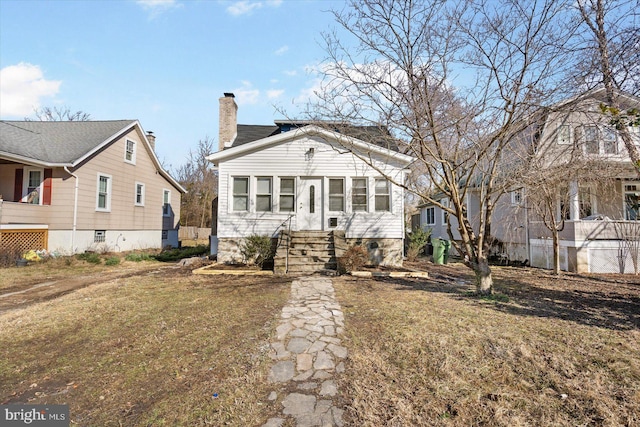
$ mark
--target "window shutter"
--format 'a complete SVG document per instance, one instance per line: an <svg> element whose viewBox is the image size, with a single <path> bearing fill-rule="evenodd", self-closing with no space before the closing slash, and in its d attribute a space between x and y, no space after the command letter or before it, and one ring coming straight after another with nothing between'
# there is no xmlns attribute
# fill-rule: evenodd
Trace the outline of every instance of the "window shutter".
<svg viewBox="0 0 640 427"><path fill-rule="evenodd" d="M22 196L23 173L23 169L16 169L15 172L14 193L14 199L12 199L16 202L19 202L21 200Z"/></svg>
<svg viewBox="0 0 640 427"><path fill-rule="evenodd" d="M43 202L42 200L43 205L51 205L52 178L52 169L44 169L43 193Z"/></svg>

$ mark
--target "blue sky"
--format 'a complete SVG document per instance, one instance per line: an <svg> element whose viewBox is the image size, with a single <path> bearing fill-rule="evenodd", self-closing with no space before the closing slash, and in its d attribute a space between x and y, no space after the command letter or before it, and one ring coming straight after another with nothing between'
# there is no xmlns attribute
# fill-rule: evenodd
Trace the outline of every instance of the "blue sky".
<svg viewBox="0 0 640 427"><path fill-rule="evenodd" d="M156 133L156 151L162 163L176 167L184 163L189 149L195 149L199 140L208 136L218 140L218 99L225 92L234 92L239 106L238 121L244 124L272 124L274 119L284 117L273 108L281 105L293 119L318 83L317 77L312 71L325 58L320 35L334 26L329 9L343 7L341 1L307 0L220 1L216 0L119 0L113 1L85 0L0 0L0 118L7 120L33 117L34 107L64 107L89 113L92 120L138 119L145 130Z"/></svg>

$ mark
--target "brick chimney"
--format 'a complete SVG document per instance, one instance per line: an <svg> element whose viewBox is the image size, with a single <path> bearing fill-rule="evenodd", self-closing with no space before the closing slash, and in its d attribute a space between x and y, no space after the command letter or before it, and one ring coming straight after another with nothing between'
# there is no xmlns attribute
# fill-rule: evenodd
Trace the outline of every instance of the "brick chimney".
<svg viewBox="0 0 640 427"><path fill-rule="evenodd" d="M156 138L152 131L147 131L147 136L146 134L147 139L149 142L153 151L155 151L155 142Z"/></svg>
<svg viewBox="0 0 640 427"><path fill-rule="evenodd" d="M219 152L226 148L230 147L237 134L237 105L234 99L235 95L232 93L224 93L223 97L219 98Z"/></svg>

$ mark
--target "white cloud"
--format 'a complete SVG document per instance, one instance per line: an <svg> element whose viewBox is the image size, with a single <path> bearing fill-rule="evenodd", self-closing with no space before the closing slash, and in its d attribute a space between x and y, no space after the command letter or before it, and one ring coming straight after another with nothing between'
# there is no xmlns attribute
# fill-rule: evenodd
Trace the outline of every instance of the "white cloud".
<svg viewBox="0 0 640 427"><path fill-rule="evenodd" d="M272 7L278 7L282 4L282 0L253 1L247 0L243 0L235 2L226 8L226 11L230 14L234 16L239 16L252 13L255 10L262 8L263 6Z"/></svg>
<svg viewBox="0 0 640 427"><path fill-rule="evenodd" d="M259 100L260 92L258 89L253 88L253 85L248 81L242 81L242 87L233 90L233 92L236 96L238 104L241 105L253 105L257 104Z"/></svg>
<svg viewBox="0 0 640 427"><path fill-rule="evenodd" d="M286 44L275 51L275 55L280 56L287 52L289 49L289 48Z"/></svg>
<svg viewBox="0 0 640 427"><path fill-rule="evenodd" d="M284 92L284 90L278 89L267 90L267 97L270 99L275 99L280 97Z"/></svg>
<svg viewBox="0 0 640 427"><path fill-rule="evenodd" d="M285 75L290 76L292 77L297 75L297 70L285 70L284 73Z"/></svg>
<svg viewBox="0 0 640 427"><path fill-rule="evenodd" d="M148 16L152 19L165 12L169 10L182 7L183 5L177 2L177 0L136 0L136 3L141 6L144 10L148 11L150 15Z"/></svg>
<svg viewBox="0 0 640 427"><path fill-rule="evenodd" d="M24 116L33 113L34 109L40 108L42 98L55 96L59 91L62 81L48 80L45 79L42 71L39 66L26 63L20 63L18 64L5 67L0 70L0 116Z"/></svg>
<svg viewBox="0 0 640 427"><path fill-rule="evenodd" d="M240 1L234 3L227 7L227 12L234 16L238 16L250 13L253 11L262 7L262 2L251 2L244 0Z"/></svg>

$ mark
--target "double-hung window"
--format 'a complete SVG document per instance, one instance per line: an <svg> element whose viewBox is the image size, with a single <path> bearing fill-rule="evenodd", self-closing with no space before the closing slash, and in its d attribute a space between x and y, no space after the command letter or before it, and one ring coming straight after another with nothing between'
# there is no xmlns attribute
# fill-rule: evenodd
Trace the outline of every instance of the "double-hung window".
<svg viewBox="0 0 640 427"><path fill-rule="evenodd" d="M163 192L163 216L168 217L171 215L171 194L170 190L164 189Z"/></svg>
<svg viewBox="0 0 640 427"><path fill-rule="evenodd" d="M249 205L249 177L233 177L233 211L248 211Z"/></svg>
<svg viewBox="0 0 640 427"><path fill-rule="evenodd" d="M427 207L425 210L425 221L426 225L435 225L435 207Z"/></svg>
<svg viewBox="0 0 640 427"><path fill-rule="evenodd" d="M602 142L604 154L617 154L618 152L617 135L616 131L611 128L607 127L602 129Z"/></svg>
<svg viewBox="0 0 640 427"><path fill-rule="evenodd" d="M268 212L272 210L272 177L257 177L256 202L256 211L261 212Z"/></svg>
<svg viewBox="0 0 640 427"><path fill-rule="evenodd" d="M367 211L367 202L368 198L367 185L367 178L352 178L352 211Z"/></svg>
<svg viewBox="0 0 640 427"><path fill-rule="evenodd" d="M130 140L126 140L125 143L125 161L129 163L135 164L136 158L136 144L135 142Z"/></svg>
<svg viewBox="0 0 640 427"><path fill-rule="evenodd" d="M332 179L329 179L329 211L339 212L340 211L344 211L344 179L340 178L336 178Z"/></svg>
<svg viewBox="0 0 640 427"><path fill-rule="evenodd" d="M599 150L598 131L597 127L592 125L583 127L585 148L585 152L588 154L599 154Z"/></svg>
<svg viewBox="0 0 640 427"><path fill-rule="evenodd" d="M280 212L293 212L295 209L295 178L280 178L280 187L279 204L279 208Z"/></svg>
<svg viewBox="0 0 640 427"><path fill-rule="evenodd" d="M25 169L26 172L24 184L26 188L26 192L23 201L30 204L40 204L42 199L41 195L42 191L41 185L43 180L43 170L39 169Z"/></svg>
<svg viewBox="0 0 640 427"><path fill-rule="evenodd" d="M112 177L109 175L98 173L97 178L97 185L96 208L97 211L103 211L107 212L111 210L111 197L112 181Z"/></svg>
<svg viewBox="0 0 640 427"><path fill-rule="evenodd" d="M390 211L390 187L389 182L385 179L375 179L375 211Z"/></svg>
<svg viewBox="0 0 640 427"><path fill-rule="evenodd" d="M571 129L569 125L559 125L557 131L557 143L561 145L567 145L571 143L571 138L570 140L571 133Z"/></svg>
<svg viewBox="0 0 640 427"><path fill-rule="evenodd" d="M135 205L138 206L144 206L145 200L145 188L144 184L137 182L135 185Z"/></svg>

